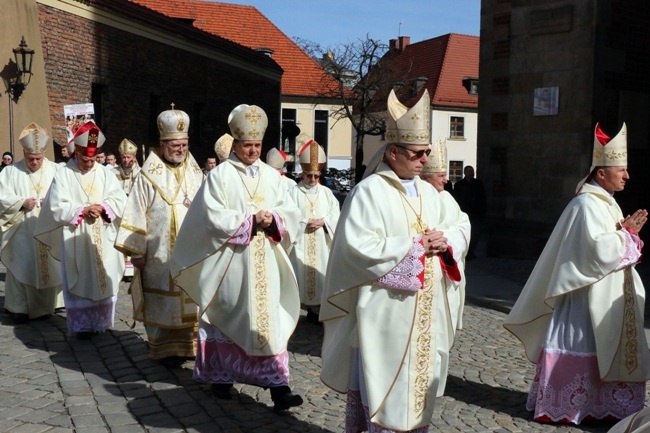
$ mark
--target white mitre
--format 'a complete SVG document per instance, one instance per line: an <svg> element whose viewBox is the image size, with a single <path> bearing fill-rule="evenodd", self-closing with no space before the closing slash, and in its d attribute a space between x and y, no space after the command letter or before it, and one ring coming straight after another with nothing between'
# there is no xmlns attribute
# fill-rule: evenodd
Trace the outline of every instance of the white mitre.
<svg viewBox="0 0 650 433"><path fill-rule="evenodd" d="M277 170L281 170L286 162L286 153L283 151L276 148L272 148L267 152L266 157L266 163Z"/></svg>
<svg viewBox="0 0 650 433"><path fill-rule="evenodd" d="M299 150L299 161L303 171L321 171L327 159L324 149L315 140L311 140L304 144Z"/></svg>
<svg viewBox="0 0 650 433"><path fill-rule="evenodd" d="M386 143L402 144L423 145L430 144L430 117L431 103L428 91L426 89L418 102L410 109L404 105L398 100L394 90L390 92L387 103L386 126Z"/></svg>
<svg viewBox="0 0 650 433"><path fill-rule="evenodd" d="M228 118L228 123L232 136L237 140L244 140L261 141L268 125L268 119L266 114L262 108L254 105L241 104L232 110Z"/></svg>
<svg viewBox="0 0 650 433"><path fill-rule="evenodd" d="M220 162L226 160L229 156L231 152L233 141L233 137L229 134L225 133L215 143L214 150Z"/></svg>
<svg viewBox="0 0 650 433"><path fill-rule="evenodd" d="M432 149L427 162L422 169L421 176L437 173L447 173L447 149L445 140L440 138L431 145L431 149Z"/></svg>
<svg viewBox="0 0 650 433"><path fill-rule="evenodd" d="M31 154L39 154L43 153L50 139L45 130L35 123L31 123L24 128L19 137L19 141L26 153Z"/></svg>
<svg viewBox="0 0 650 433"><path fill-rule="evenodd" d="M128 155L135 156L137 153L137 146L134 142L130 140L125 138L126 139L123 139L118 147L118 151L120 155Z"/></svg>
<svg viewBox="0 0 650 433"><path fill-rule="evenodd" d="M157 124L160 136L160 140L188 139L188 134L190 122L189 116L183 111L174 109L175 104L171 103L172 109L161 112L157 119Z"/></svg>

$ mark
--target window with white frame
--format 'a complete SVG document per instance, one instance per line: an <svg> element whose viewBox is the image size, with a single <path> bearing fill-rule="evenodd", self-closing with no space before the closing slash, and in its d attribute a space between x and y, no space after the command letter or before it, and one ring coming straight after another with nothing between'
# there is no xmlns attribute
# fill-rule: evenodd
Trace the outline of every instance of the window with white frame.
<svg viewBox="0 0 650 433"><path fill-rule="evenodd" d="M460 116L450 116L450 139L461 139L465 138L464 133L464 117Z"/></svg>

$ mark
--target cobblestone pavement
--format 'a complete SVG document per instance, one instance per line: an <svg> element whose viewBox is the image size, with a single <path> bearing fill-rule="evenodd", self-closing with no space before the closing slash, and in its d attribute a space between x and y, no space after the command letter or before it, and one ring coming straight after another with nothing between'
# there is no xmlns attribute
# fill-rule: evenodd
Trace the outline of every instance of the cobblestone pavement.
<svg viewBox="0 0 650 433"><path fill-rule="evenodd" d="M272 412L269 392L255 387L236 385L239 396L229 403L212 398L207 386L195 383L191 377L191 361L179 369L169 369L148 358L144 329L140 324L130 329L130 300L124 284L120 292L114 330L83 342L67 336L64 313L14 326L6 313L0 315L0 432L63 432L93 433L98 432L126 433L145 432L261 432L343 432L344 398L325 387L319 380L322 327L301 321L290 343L293 390L305 397L305 404L297 410L282 415ZM577 428L533 423L524 406L534 368L524 359L521 345L500 326L506 315L498 311L467 305L464 318L465 329L459 332L457 343L452 352L451 367L446 396L438 399L431 430L445 432L606 432L610 426L587 425ZM0 282L0 301L4 301L4 283Z"/></svg>

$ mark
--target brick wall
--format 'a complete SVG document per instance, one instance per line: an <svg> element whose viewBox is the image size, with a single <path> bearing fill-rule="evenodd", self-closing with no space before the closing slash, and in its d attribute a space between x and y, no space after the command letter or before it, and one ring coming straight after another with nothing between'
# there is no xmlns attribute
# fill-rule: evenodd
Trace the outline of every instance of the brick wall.
<svg viewBox="0 0 650 433"><path fill-rule="evenodd" d="M217 138L228 131L227 118L232 108L241 103L256 104L265 109L269 119L280 119L280 82L259 75L246 69L236 67L101 24L50 7L39 5L39 16L54 142L65 144L64 105L95 102L98 123L107 137L106 149L115 151L122 138L128 138L140 145L152 146L157 144L154 122L159 112L169 108L171 103L190 115L190 149L200 164L213 150L213 145ZM269 148L277 144L280 135L279 126L271 120L265 138L264 147Z"/></svg>

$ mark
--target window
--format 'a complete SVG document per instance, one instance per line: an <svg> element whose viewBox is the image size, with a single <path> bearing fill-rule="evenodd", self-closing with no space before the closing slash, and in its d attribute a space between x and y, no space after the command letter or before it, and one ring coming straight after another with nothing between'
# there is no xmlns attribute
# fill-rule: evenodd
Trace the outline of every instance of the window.
<svg viewBox="0 0 650 433"><path fill-rule="evenodd" d="M453 184L462 179L463 175L463 161L449 161L449 181Z"/></svg>
<svg viewBox="0 0 650 433"><path fill-rule="evenodd" d="M450 139L464 139L464 117L452 116L450 118Z"/></svg>
<svg viewBox="0 0 650 433"><path fill-rule="evenodd" d="M297 125L296 119L297 113L295 109L282 108L282 139L281 150L282 150L289 154L295 154L296 151L295 146L295 138L300 133L300 129Z"/></svg>
<svg viewBox="0 0 650 433"><path fill-rule="evenodd" d="M328 154L329 123L329 112L325 110L315 110L314 131L314 140L320 144L323 148L326 154Z"/></svg>

